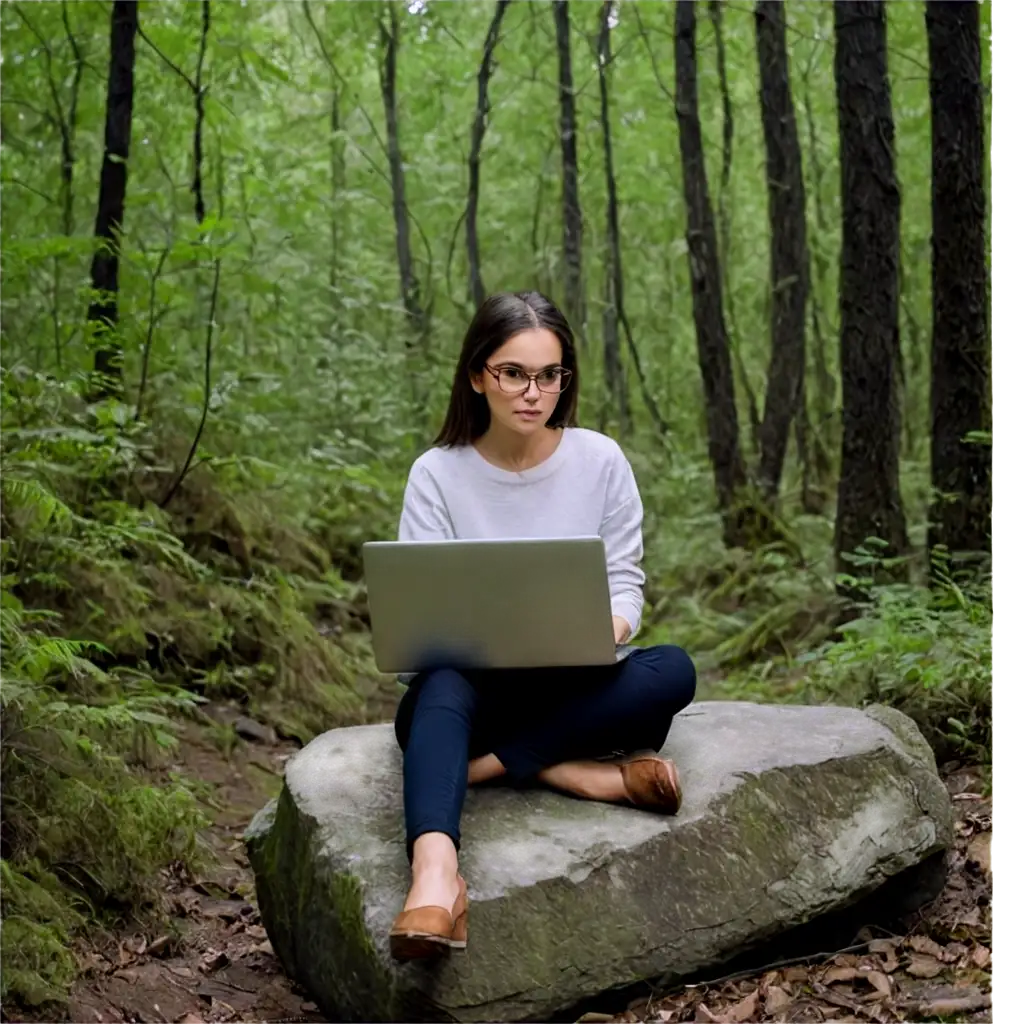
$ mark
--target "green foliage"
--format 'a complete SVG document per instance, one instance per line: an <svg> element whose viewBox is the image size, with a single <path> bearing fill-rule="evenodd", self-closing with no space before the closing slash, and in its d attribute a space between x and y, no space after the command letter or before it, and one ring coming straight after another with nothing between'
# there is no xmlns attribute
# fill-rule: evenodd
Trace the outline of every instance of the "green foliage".
<svg viewBox="0 0 1024 1024"><path fill-rule="evenodd" d="M12 591L12 577L5 575L0 599L5 677L0 697L3 737L0 759L5 790L3 804L3 992L33 1004L59 997L72 977L74 962L67 947L70 932L82 923L85 909L104 914L117 907L140 908L155 901L157 870L174 861L193 868L199 861L198 831L205 824L191 796L178 784L158 788L143 783L128 767L152 749L166 749L174 743L170 714L193 708L195 697L174 687L160 686L141 673L102 670L88 658L102 651L97 644L65 639L46 632L60 627L53 614L27 611Z"/></svg>
<svg viewBox="0 0 1024 1024"><path fill-rule="evenodd" d="M990 763L992 746L992 667L991 662L992 600L991 577L952 579L939 561L934 568L936 578L932 586L864 584L869 597L859 604L859 616L840 627L841 638L824 644L799 659L808 669L800 695L811 700L837 701L857 705L878 702L896 706L915 720L940 759L953 757Z"/></svg>

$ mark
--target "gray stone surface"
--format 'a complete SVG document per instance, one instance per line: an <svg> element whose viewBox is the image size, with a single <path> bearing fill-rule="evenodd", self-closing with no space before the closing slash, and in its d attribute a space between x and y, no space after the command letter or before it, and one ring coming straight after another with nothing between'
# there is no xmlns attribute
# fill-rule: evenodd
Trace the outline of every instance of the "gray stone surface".
<svg viewBox="0 0 1024 1024"><path fill-rule="evenodd" d="M625 807L586 802L544 790L471 789L463 817L462 867L470 892L469 949L432 965L392 963L386 936L409 884L402 815L401 758L389 724L327 731L294 756L287 766L283 794L255 817L246 836L264 923L286 970L306 987L330 1020L546 1021L586 998L647 979L679 978L868 894L888 879L950 845L952 810L929 749L910 719L888 708L856 709L710 702L693 705L677 717L663 752L680 767L684 807L674 819Z"/></svg>

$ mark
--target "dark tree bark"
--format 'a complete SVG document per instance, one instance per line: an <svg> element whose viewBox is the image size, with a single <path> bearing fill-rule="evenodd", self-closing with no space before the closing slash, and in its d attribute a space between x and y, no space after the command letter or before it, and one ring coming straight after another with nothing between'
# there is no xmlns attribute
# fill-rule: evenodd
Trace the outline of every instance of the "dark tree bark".
<svg viewBox="0 0 1024 1024"><path fill-rule="evenodd" d="M616 281L621 275L621 259L618 228L617 194L612 151L607 74L611 58L609 14L612 0L603 0L599 13L597 54L603 151L607 199L606 214L604 305L602 324L605 381L610 402L616 408L621 430L629 431L632 426L626 379L621 357L618 329L618 309Z"/></svg>
<svg viewBox="0 0 1024 1024"><path fill-rule="evenodd" d="M138 0L114 0L111 19L110 53L103 157L94 233L98 244L91 264L91 284L95 297L88 307L87 320L95 338L94 368L97 395L102 396L120 395L123 390L123 350L115 334L118 320L119 258L128 171L134 90L135 38L138 26Z"/></svg>
<svg viewBox="0 0 1024 1024"><path fill-rule="evenodd" d="M970 431L991 431L989 303L986 261L984 173L984 125L978 4L972 0L927 0L925 14L929 48L932 137L932 266L933 322L931 394L931 456L933 489L956 500L937 498L930 511L929 550L943 544L951 553L991 550L991 448L987 445L963 441Z"/></svg>
<svg viewBox="0 0 1024 1024"><path fill-rule="evenodd" d="M845 572L843 553L852 552L871 536L887 543L886 554L899 556L907 549L907 534L899 486L900 415L898 402L900 197L893 148L894 130L887 65L885 0L834 0L836 76L842 204L842 243L840 293L840 348L843 402L843 437L835 532L836 565Z"/></svg>
<svg viewBox="0 0 1024 1024"><path fill-rule="evenodd" d="M695 5L689 0L677 0L674 39L676 82L676 108L686 210L691 290L699 360L705 397L709 453L714 472L718 505L722 513L726 545L742 545L747 538L747 513L741 508L740 495L747 482L742 456L728 342L723 313L721 278L713 215L703 155L698 102L695 33Z"/></svg>
<svg viewBox="0 0 1024 1024"><path fill-rule="evenodd" d="M201 31L196 73L193 87L196 115L193 134L193 180L191 188L194 196L196 221L201 225L205 218L206 210L203 192L202 165L203 153L203 123L205 115L204 103L205 93L202 83L202 73L210 25L210 0L203 0L201 15Z"/></svg>
<svg viewBox="0 0 1024 1024"><path fill-rule="evenodd" d="M403 161L400 145L397 106L397 55L399 43L399 29L395 4L391 3L388 7L388 23L380 22L380 33L384 56L380 71L380 77L387 132L387 148L391 183L393 215L396 233L396 246L403 306L410 326L407 342L407 349L420 348L426 343L428 333L427 317L421 299L419 282L415 272L411 243L410 218L406 200Z"/></svg>
<svg viewBox="0 0 1024 1024"><path fill-rule="evenodd" d="M756 37L761 84L761 110L766 150L766 170L771 230L771 352L765 405L760 434L760 488L769 503L777 499L791 424L802 402L805 359L805 318L809 276L803 176L800 146L790 85L786 45L785 9L782 0L758 0L755 10Z"/></svg>
<svg viewBox="0 0 1024 1024"><path fill-rule="evenodd" d="M568 0L554 0L553 7L558 55L560 107L560 135L562 155L563 271L566 313L582 345L586 345L586 314L582 264L583 224L578 185L577 137L575 99L573 87Z"/></svg>
<svg viewBox="0 0 1024 1024"><path fill-rule="evenodd" d="M722 102L722 145L723 155L718 200L718 230L720 249L723 293L728 321L727 327L734 335L736 322L734 298L729 273L731 235L729 213L734 124L728 78L723 26L724 0L707 0L714 35L717 71ZM738 342L735 338L730 352L735 357L738 378L748 410L749 428L753 449L756 453L759 446L760 417L756 396L750 381Z"/></svg>
<svg viewBox="0 0 1024 1024"><path fill-rule="evenodd" d="M830 477L832 470L829 456L830 442L834 436L834 409L837 386L836 381L829 369L826 353L825 328L832 334L834 325L826 317L818 296L818 290L824 290L828 271L828 262L821 244L811 245L814 272L810 287L813 366L816 395L815 407L817 428L825 432L826 442L817 444L817 458L821 461L818 468L821 481ZM802 73L802 95L808 134L808 153L814 213L815 235L823 237L828 227L823 204L824 172L820 158L818 137L811 96L811 65L809 61Z"/></svg>
<svg viewBox="0 0 1024 1024"><path fill-rule="evenodd" d="M469 160L469 187L466 211L466 235L469 270L469 289L472 302L477 308L485 300L486 294L481 274L477 222L480 180L480 155L490 107L488 92L489 81L494 67L494 53L498 40L501 23L510 0L497 0L493 17L486 36L483 54L477 77L477 104L471 134Z"/></svg>

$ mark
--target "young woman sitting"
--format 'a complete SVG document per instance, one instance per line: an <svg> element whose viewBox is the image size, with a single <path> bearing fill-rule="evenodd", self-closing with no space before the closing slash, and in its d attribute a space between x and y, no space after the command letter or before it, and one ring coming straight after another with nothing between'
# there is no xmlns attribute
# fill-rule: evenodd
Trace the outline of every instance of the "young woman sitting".
<svg viewBox="0 0 1024 1024"><path fill-rule="evenodd" d="M612 667L461 672L448 668L419 673L412 681L396 712L395 730L404 755L404 806L413 884L390 934L392 956L402 961L466 947L468 896L459 868L460 820L467 786L500 779L516 786L536 781L580 798L628 804L656 813L675 814L682 803L676 765L651 753L625 758L627 752L661 750L675 714L692 702L696 683L693 662L682 648L667 645L636 649ZM605 543L615 642L625 645L638 631L643 603L642 504L630 465L615 440L575 425L579 378L572 331L559 309L537 292L494 294L481 305L468 329L455 372L447 415L434 447L418 458L409 474L399 529L399 540L601 536ZM515 671L514 683L496 677Z"/></svg>

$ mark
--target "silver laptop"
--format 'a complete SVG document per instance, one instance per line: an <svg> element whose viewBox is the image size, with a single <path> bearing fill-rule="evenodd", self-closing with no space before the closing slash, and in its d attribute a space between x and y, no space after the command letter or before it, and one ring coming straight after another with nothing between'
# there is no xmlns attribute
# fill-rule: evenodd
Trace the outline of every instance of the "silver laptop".
<svg viewBox="0 0 1024 1024"><path fill-rule="evenodd" d="M427 542L368 542L362 547L376 665L382 672L411 673L437 667L494 669L615 664L620 656L614 641L604 542L598 537L560 539L466 540Z"/></svg>

